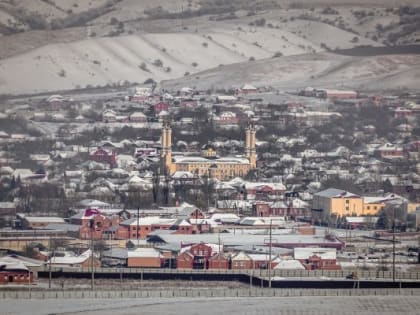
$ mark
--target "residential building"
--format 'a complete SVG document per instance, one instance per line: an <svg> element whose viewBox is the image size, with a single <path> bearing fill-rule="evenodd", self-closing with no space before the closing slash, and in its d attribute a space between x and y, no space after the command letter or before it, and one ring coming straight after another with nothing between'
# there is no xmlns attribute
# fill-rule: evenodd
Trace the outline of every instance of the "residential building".
<svg viewBox="0 0 420 315"><path fill-rule="evenodd" d="M322 217L331 215L340 217L349 216L359 216L364 213L364 209L363 198L357 195L350 192L334 188L330 188L323 191L314 194L312 204L312 209L314 213L321 213Z"/></svg>

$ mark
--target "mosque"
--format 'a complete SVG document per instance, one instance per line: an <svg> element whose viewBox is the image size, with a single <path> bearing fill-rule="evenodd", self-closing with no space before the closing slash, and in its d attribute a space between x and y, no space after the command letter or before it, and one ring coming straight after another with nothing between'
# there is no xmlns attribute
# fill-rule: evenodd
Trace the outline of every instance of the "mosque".
<svg viewBox="0 0 420 315"><path fill-rule="evenodd" d="M190 172L202 176L207 176L221 180L224 180L236 177L243 177L247 175L249 171L256 168L256 130L254 125L251 121L246 129L245 153L245 157L217 157L216 150L212 145L207 144L202 147L200 156L172 156L172 130L169 120L164 120L162 128L162 136L161 140L162 144L161 159L168 173L172 175L178 171Z"/></svg>

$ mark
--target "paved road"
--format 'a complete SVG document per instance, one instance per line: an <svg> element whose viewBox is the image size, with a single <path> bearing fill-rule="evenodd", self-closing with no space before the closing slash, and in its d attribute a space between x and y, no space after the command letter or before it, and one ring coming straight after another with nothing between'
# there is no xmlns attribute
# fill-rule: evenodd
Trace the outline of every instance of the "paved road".
<svg viewBox="0 0 420 315"><path fill-rule="evenodd" d="M0 314L5 315L46 315L50 314L59 315L136 315L163 314L167 315L176 314L190 315L197 314L203 315L226 314L245 314L250 315L257 314L330 315L379 314L383 315L400 314L410 315L419 314L420 306L420 299L415 296L352 296L348 297L293 297L271 298L212 298L204 299L200 298L190 299L183 298L169 299L141 299L73 300L0 300Z"/></svg>

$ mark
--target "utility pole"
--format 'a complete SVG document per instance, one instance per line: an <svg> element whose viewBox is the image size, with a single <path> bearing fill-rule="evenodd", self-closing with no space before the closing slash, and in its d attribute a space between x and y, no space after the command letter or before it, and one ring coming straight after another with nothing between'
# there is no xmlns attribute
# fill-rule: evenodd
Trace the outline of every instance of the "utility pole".
<svg viewBox="0 0 420 315"><path fill-rule="evenodd" d="M139 247L139 219L140 209L138 206L137 211L137 224L136 231L137 243L137 247Z"/></svg>
<svg viewBox="0 0 420 315"><path fill-rule="evenodd" d="M93 239L94 229L94 219L92 219L90 220L91 234L91 289L93 292L94 288L94 243Z"/></svg>
<svg viewBox="0 0 420 315"><path fill-rule="evenodd" d="M393 239L393 251L392 268L392 279L394 283L395 281L395 223L396 209L394 206L393 211L393 220L392 229Z"/></svg>
<svg viewBox="0 0 420 315"><path fill-rule="evenodd" d="M218 231L218 247L219 255L218 259L219 271L221 268L221 249L220 234L220 228Z"/></svg>
<svg viewBox="0 0 420 315"><path fill-rule="evenodd" d="M49 238L49 285L49 289L51 289L51 282L52 274L51 265L52 261L51 263L52 258L51 243L51 235Z"/></svg>
<svg viewBox="0 0 420 315"><path fill-rule="evenodd" d="M268 268L269 284L269 288L271 288L271 268L272 250L272 219L270 219L270 223L269 238L269 255Z"/></svg>

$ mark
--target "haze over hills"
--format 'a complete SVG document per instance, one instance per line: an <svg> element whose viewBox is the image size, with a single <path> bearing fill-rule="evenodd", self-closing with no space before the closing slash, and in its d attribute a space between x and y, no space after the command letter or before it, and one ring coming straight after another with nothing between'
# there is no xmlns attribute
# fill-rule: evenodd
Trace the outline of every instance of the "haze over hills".
<svg viewBox="0 0 420 315"><path fill-rule="evenodd" d="M176 1L93 0L89 1L41 0L2 0L0 4L0 76L0 94L25 94L129 83L142 83L146 81L165 81L162 86L173 87L183 84L206 88L217 86L240 85L245 81L249 83L294 88L309 85L329 85L371 89L394 88L414 88L414 80L419 77L419 57L415 55L396 55L359 57L347 57L331 53L336 49L346 49L361 46L406 45L420 41L419 22L420 10L412 6L417 1L404 1L405 7L398 1L342 1L320 0L307 5L304 1L262 1L256 4L252 1L214 1L210 0ZM180 78L177 82L166 81Z"/></svg>

